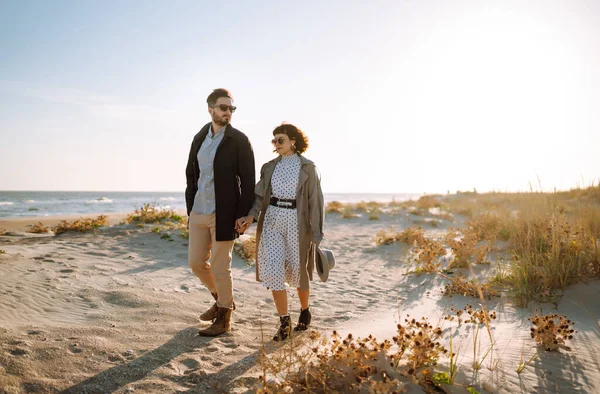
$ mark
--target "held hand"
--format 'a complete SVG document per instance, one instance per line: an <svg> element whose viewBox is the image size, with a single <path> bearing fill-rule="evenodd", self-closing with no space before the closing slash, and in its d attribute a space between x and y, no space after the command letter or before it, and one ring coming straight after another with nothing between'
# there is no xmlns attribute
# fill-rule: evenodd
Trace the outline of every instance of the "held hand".
<svg viewBox="0 0 600 394"><path fill-rule="evenodd" d="M236 224L236 231L240 232L241 233L245 232L251 225L253 223L254 217L252 216L246 216L241 218L237 219Z"/></svg>

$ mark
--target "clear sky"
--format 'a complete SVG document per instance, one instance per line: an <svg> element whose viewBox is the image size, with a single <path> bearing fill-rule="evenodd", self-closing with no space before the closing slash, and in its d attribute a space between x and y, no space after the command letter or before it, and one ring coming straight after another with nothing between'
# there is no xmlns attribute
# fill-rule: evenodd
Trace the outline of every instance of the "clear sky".
<svg viewBox="0 0 600 394"><path fill-rule="evenodd" d="M528 190L530 185L547 190L589 185L600 178L600 0L526 0L258 1L0 1L0 190L180 191L186 187L184 171L193 135L209 120L205 99L214 87L230 88L238 108L231 123L250 137L258 166L272 158L271 131L284 120L305 130L312 145L305 154L319 166L325 192L441 192L461 190Z"/></svg>

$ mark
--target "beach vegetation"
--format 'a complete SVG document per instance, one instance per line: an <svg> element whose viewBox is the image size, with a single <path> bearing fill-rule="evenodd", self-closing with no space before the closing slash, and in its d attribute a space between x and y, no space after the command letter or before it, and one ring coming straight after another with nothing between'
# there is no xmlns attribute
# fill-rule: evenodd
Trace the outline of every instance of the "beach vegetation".
<svg viewBox="0 0 600 394"><path fill-rule="evenodd" d="M408 211L409 214L415 216L426 216L430 213L429 212L428 210L419 208L411 207Z"/></svg>
<svg viewBox="0 0 600 394"><path fill-rule="evenodd" d="M234 252L239 256L249 265L254 265L256 262L256 240L255 236L248 236L246 237L241 237L235 240L233 248Z"/></svg>
<svg viewBox="0 0 600 394"><path fill-rule="evenodd" d="M533 355L526 361L525 360L524 350L525 344L523 344L523 346L521 350L521 353L517 369L516 370L517 374L521 374L524 369L536 358L538 357L538 351L535 351Z"/></svg>
<svg viewBox="0 0 600 394"><path fill-rule="evenodd" d="M420 220L422 219L417 219L412 221L412 224L416 226L429 226L434 228L438 228L441 224L440 220L427 218L428 219Z"/></svg>
<svg viewBox="0 0 600 394"><path fill-rule="evenodd" d="M444 207L456 215L468 210L470 218L463 229L449 231L446 239L453 252L450 268L466 268L473 264L488 262L490 253L499 251L507 262L503 267L502 275L493 279L509 291L518 306L526 306L531 300L546 301L553 298L557 291L563 291L567 286L589 278L600 277L600 204L597 198L600 185L593 185L584 189L574 189L565 192L493 193L449 196L443 200ZM498 249L498 241L502 247Z"/></svg>
<svg viewBox="0 0 600 394"><path fill-rule="evenodd" d="M379 220L380 218L381 211L379 207L377 206L372 206L374 207L369 207L368 206L367 211L369 215L368 219L371 220Z"/></svg>
<svg viewBox="0 0 600 394"><path fill-rule="evenodd" d="M40 222L34 224L30 225L29 224L29 229L26 231L29 233L47 233L51 231L50 227L44 225Z"/></svg>
<svg viewBox="0 0 600 394"><path fill-rule="evenodd" d="M415 244L416 240L424 237L424 232L422 228L416 227L410 227L405 230L400 232L396 232L391 229L389 230L382 230L377 233L375 237L375 241L376 245L388 245L396 242L400 242L412 246Z"/></svg>
<svg viewBox="0 0 600 394"><path fill-rule="evenodd" d="M358 216L354 211L352 207L350 206L345 206L342 213L342 217L345 219L357 218Z"/></svg>
<svg viewBox="0 0 600 394"><path fill-rule="evenodd" d="M341 202L337 201L332 201L328 203L327 204L325 209L326 213L337 213L341 214L343 212L344 206Z"/></svg>
<svg viewBox="0 0 600 394"><path fill-rule="evenodd" d="M450 248L452 252L452 257L449 264L449 269L458 268L469 268L472 263L481 264L488 262L486 259L487 254L491 251L492 247L490 242L479 243L476 232L466 229L462 235L458 230L451 229L446 233L445 242Z"/></svg>
<svg viewBox="0 0 600 394"><path fill-rule="evenodd" d="M82 218L71 222L65 220L61 221L58 225L52 228L52 229L56 235L68 232L87 232L95 230L100 227L108 226L108 217L105 215L101 215L94 219L92 218Z"/></svg>
<svg viewBox="0 0 600 394"><path fill-rule="evenodd" d="M443 287L442 292L445 296L461 295L467 297L471 297L483 299L498 296L498 292L488 283L479 284L474 280L469 280L464 274L459 273L451 277L449 277L443 274L439 274L450 281Z"/></svg>
<svg viewBox="0 0 600 394"><path fill-rule="evenodd" d="M189 229L185 228L184 229L180 229L180 236L186 239L189 239Z"/></svg>
<svg viewBox="0 0 600 394"><path fill-rule="evenodd" d="M406 315L404 321L397 325L397 334L390 340L386 339L381 341L370 335L365 338L355 338L351 333L342 338L335 330L330 337L325 337L313 331L302 337L292 336L281 352L269 355L262 349L260 362L263 373L259 380L256 392L313 392L317 393L340 392L404 392L405 382L414 382L431 389L434 384L432 377L439 360L447 355L448 351L442 344L442 329L429 323L427 318L416 319Z"/></svg>
<svg viewBox="0 0 600 394"><path fill-rule="evenodd" d="M421 197L415 202L415 206L420 209L424 210L428 210L432 208L440 208L442 205L441 201L439 200L439 196L433 195L426 195Z"/></svg>
<svg viewBox="0 0 600 394"><path fill-rule="evenodd" d="M3 254L7 253L3 250L1 249L0 249L0 255Z"/></svg>
<svg viewBox="0 0 600 394"><path fill-rule="evenodd" d="M415 237L415 248L411 251L413 258L417 265L416 273L420 273L424 272L429 273L435 273L439 271L441 267L440 257L446 255L446 250L441 242L433 239L422 236L423 237Z"/></svg>
<svg viewBox="0 0 600 394"><path fill-rule="evenodd" d="M166 232L162 234L160 238L163 239L164 239L171 242L175 240L173 239L171 234L167 232Z"/></svg>
<svg viewBox="0 0 600 394"><path fill-rule="evenodd" d="M470 330L473 334L473 362L472 367L474 371L478 371L481 367L486 359L491 353L493 348L494 342L491 332L492 332L490 322L497 319L497 315L495 311L489 312L483 305L481 309L474 309L472 305L469 304L460 309L451 308L451 313L444 316L443 319L448 321L457 322L459 327L463 323L472 325L472 329ZM484 355L480 357L479 335L481 328L485 326L486 327L491 343ZM451 361L451 371L453 370Z"/></svg>
<svg viewBox="0 0 600 394"><path fill-rule="evenodd" d="M171 209L164 209L158 206L154 203L145 203L142 207L135 209L134 213L127 215L126 220L127 223L145 224L162 223L169 222L180 223L184 222L184 218L177 214Z"/></svg>
<svg viewBox="0 0 600 394"><path fill-rule="evenodd" d="M360 201L362 202L359 202L354 205L354 209L358 211L359 212L367 212L368 206L366 202L364 201Z"/></svg>
<svg viewBox="0 0 600 394"><path fill-rule="evenodd" d="M575 324L564 315L553 314L539 315L536 311L534 316L528 319L532 323L531 336L537 343L542 348L547 351L555 351L564 346L566 340L571 340L576 331L571 327Z"/></svg>

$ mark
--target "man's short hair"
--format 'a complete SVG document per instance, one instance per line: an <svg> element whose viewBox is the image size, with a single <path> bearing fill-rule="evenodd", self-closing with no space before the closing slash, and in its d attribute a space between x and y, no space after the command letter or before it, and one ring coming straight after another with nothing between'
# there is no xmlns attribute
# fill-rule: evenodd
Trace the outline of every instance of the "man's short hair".
<svg viewBox="0 0 600 394"><path fill-rule="evenodd" d="M218 99L224 97L230 98L233 102L233 97L230 92L226 89L222 88L217 88L219 89L214 89L211 94L207 97L207 103L209 107L213 107L215 106Z"/></svg>

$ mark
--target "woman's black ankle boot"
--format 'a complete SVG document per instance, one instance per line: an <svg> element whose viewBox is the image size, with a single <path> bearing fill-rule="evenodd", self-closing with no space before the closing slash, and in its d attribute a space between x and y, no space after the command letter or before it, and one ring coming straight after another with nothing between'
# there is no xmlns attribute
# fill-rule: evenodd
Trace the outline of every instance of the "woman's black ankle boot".
<svg viewBox="0 0 600 394"><path fill-rule="evenodd" d="M276 341L282 341L286 339L290 336L291 330L291 319L289 315L284 315L286 316L280 316L280 326L276 334L274 335L273 340Z"/></svg>
<svg viewBox="0 0 600 394"><path fill-rule="evenodd" d="M303 310L301 309L300 315L298 320L298 324L294 327L294 331L302 331L307 330L311 322L311 313L309 309L310 308L307 308Z"/></svg>

